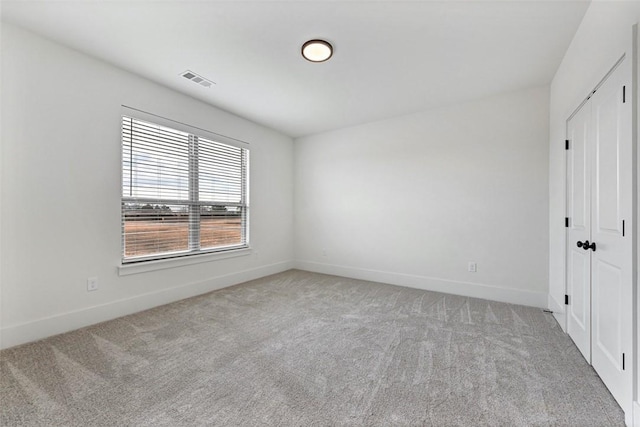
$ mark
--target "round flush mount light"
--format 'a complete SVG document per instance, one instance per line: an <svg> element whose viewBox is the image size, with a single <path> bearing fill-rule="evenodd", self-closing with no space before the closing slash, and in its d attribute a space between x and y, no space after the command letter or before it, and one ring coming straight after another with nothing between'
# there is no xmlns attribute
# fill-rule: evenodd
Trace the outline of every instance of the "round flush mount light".
<svg viewBox="0 0 640 427"><path fill-rule="evenodd" d="M311 62L322 62L326 61L331 58L333 53L333 49L332 45L328 42L323 40L316 39L314 40L310 40L304 43L301 50L303 57L307 60Z"/></svg>

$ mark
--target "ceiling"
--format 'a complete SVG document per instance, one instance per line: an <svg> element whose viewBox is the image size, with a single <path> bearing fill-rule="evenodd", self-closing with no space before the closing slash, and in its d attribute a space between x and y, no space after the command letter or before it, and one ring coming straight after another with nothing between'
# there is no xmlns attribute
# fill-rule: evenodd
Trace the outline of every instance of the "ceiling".
<svg viewBox="0 0 640 427"><path fill-rule="evenodd" d="M416 112L439 106L455 104L502 92L549 84L588 6L588 1L483 1L184 1L18 1L2 0L3 19L220 108L296 137ZM300 55L301 44L312 38L325 38L336 48L333 57L325 63L308 63ZM217 83L210 88L205 88L180 76L187 68Z"/></svg>

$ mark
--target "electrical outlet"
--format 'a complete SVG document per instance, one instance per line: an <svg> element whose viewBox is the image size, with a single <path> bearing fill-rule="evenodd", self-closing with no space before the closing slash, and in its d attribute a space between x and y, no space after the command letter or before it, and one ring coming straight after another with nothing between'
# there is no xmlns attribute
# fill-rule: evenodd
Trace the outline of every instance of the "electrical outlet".
<svg viewBox="0 0 640 427"><path fill-rule="evenodd" d="M473 262L469 262L468 265L468 271L471 272L477 272L477 263Z"/></svg>
<svg viewBox="0 0 640 427"><path fill-rule="evenodd" d="M91 277L87 279L87 291L94 291L98 290L99 286L98 285L98 278L96 277Z"/></svg>

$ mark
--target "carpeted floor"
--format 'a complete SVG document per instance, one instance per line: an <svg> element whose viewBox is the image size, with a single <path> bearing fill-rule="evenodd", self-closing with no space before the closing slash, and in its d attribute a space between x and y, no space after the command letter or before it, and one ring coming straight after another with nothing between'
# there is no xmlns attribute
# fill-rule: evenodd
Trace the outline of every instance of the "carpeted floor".
<svg viewBox="0 0 640 427"><path fill-rule="evenodd" d="M293 270L1 352L0 357L0 426L172 426L195 425L247 426L262 425L305 426L411 425L416 426L624 426L622 412L590 366L551 316L537 309Z"/></svg>

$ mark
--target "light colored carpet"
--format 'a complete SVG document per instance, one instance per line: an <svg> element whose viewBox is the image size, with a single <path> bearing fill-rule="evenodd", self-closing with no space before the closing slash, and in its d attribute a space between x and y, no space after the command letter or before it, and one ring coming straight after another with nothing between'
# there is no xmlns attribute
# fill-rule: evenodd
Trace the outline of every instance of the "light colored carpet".
<svg viewBox="0 0 640 427"><path fill-rule="evenodd" d="M0 357L0 425L93 426L273 425L294 426L322 425L527 426L623 426L623 413L589 365L550 315L537 309L293 270L1 352Z"/></svg>

